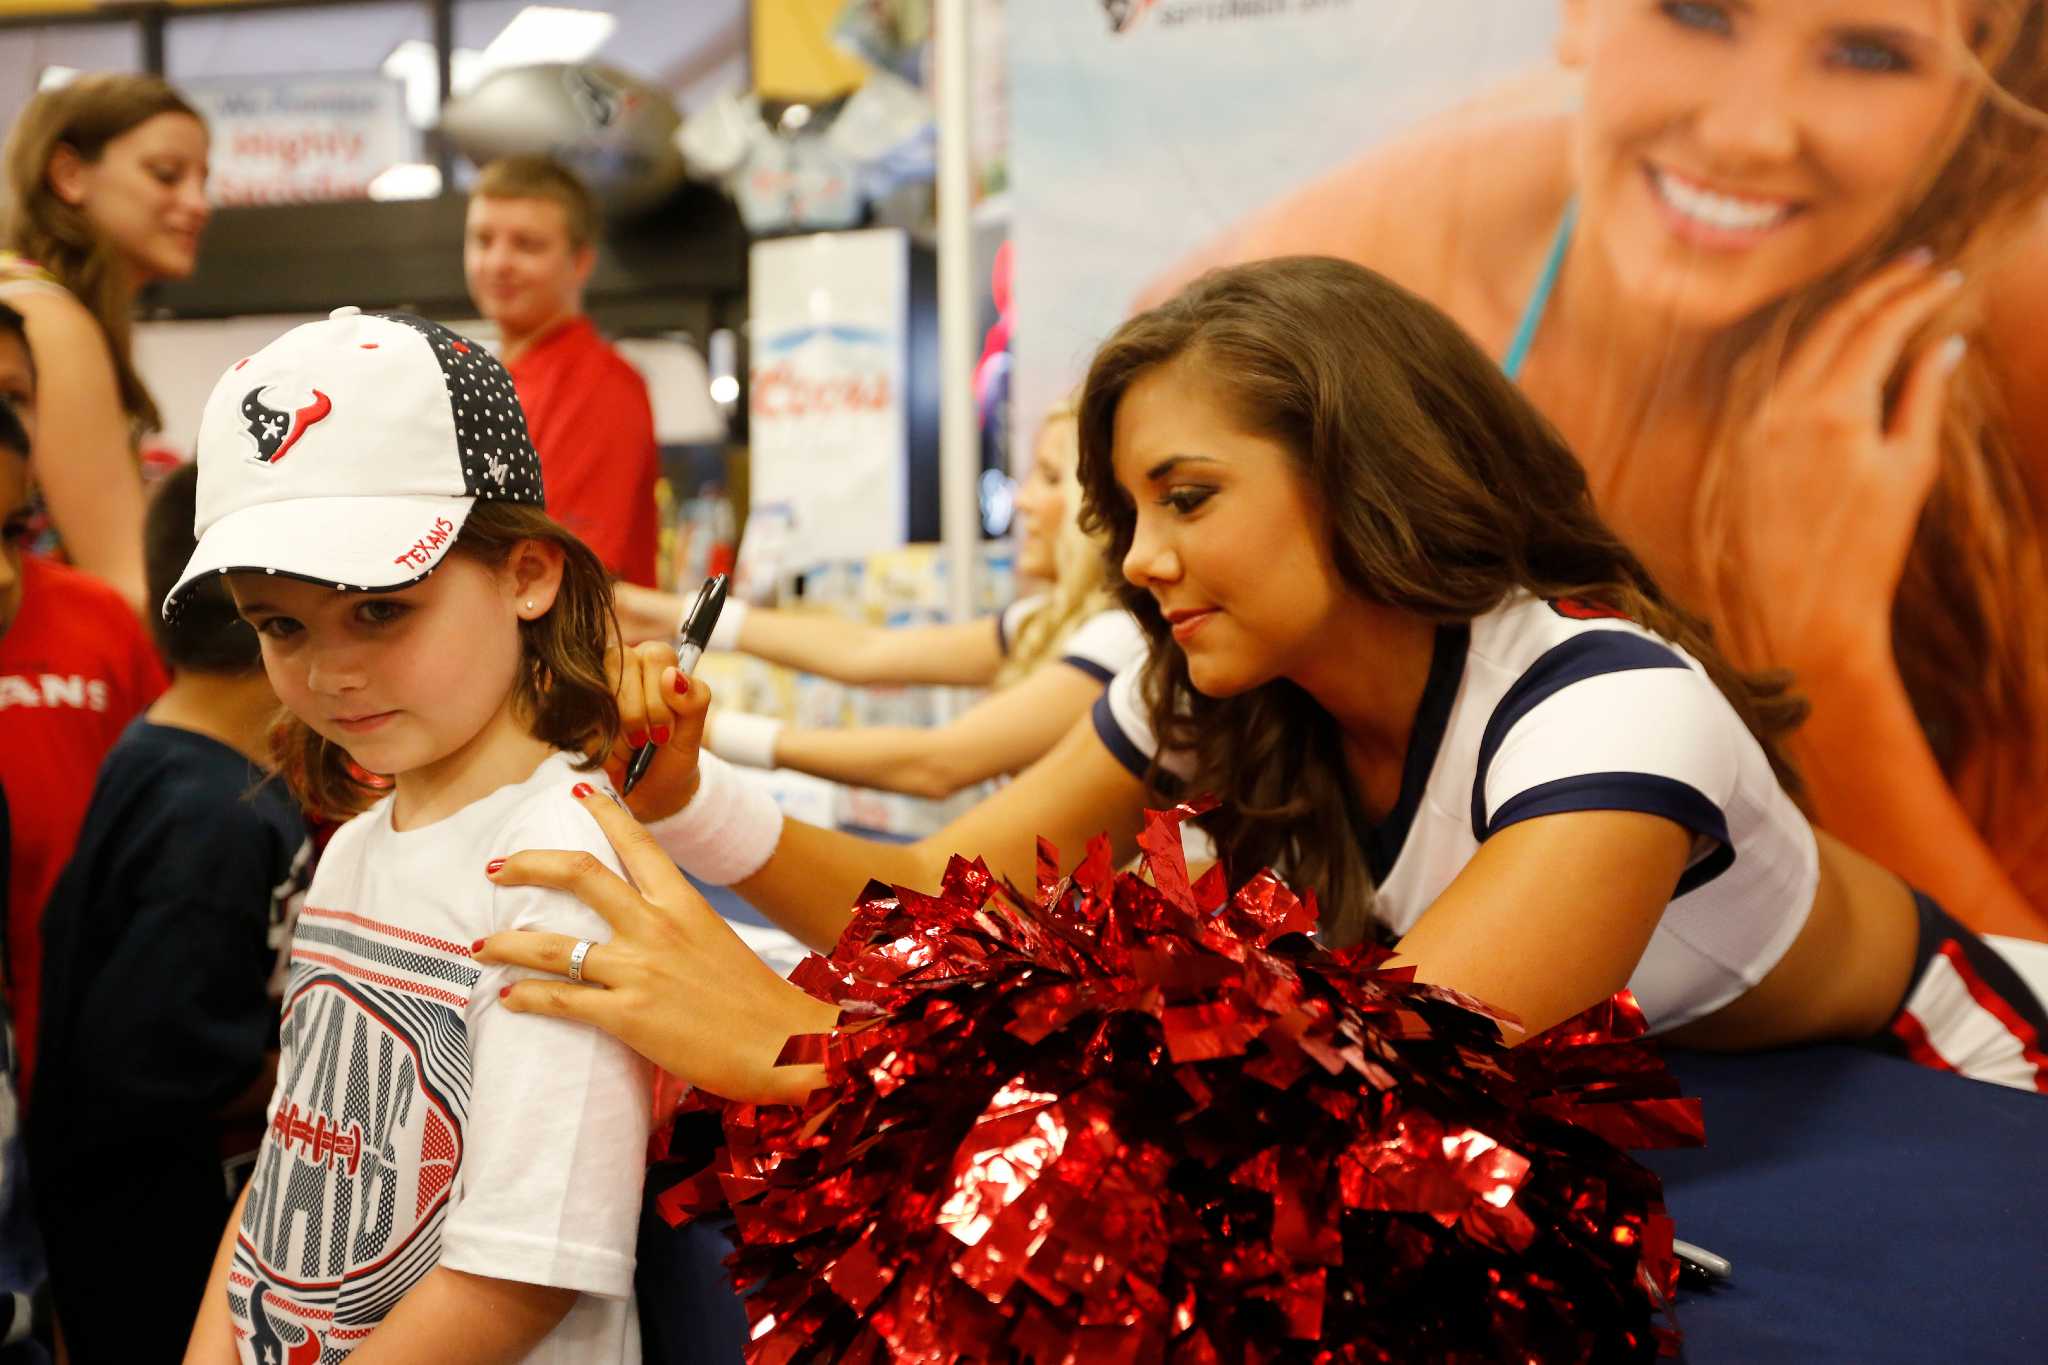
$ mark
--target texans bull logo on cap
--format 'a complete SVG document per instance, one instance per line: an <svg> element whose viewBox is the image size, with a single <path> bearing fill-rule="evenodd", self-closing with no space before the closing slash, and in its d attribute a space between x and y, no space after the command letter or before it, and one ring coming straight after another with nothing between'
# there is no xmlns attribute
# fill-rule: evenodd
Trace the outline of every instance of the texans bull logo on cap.
<svg viewBox="0 0 2048 1365"><path fill-rule="evenodd" d="M262 400L270 385L258 385L246 394L241 404L246 434L256 447L256 452L251 458L258 462L273 464L283 459L308 428L328 416L332 410L330 398L318 389L311 390L311 401L292 409L282 409L268 405Z"/></svg>

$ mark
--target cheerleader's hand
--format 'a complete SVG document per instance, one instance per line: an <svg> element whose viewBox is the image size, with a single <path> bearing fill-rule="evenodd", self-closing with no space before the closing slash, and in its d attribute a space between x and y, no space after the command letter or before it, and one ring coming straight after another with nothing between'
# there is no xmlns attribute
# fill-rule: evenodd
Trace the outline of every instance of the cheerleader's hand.
<svg viewBox="0 0 2048 1365"><path fill-rule="evenodd" d="M509 851L485 873L497 885L545 886L572 894L607 920L613 935L587 951L579 982L564 980L577 939L536 930L503 931L478 942L472 950L477 961L530 968L555 977L521 979L504 990L503 1003L508 1010L573 1020L599 1028L685 1082L740 1101L798 1101L823 1078L818 1066L776 1064L790 1036L831 1031L839 1012L781 978L742 942L645 831L602 792L585 786L560 798L577 800L601 828L633 882L628 883L587 852L548 850ZM661 755L647 781L669 756Z"/></svg>
<svg viewBox="0 0 2048 1365"><path fill-rule="evenodd" d="M671 644L652 641L608 653L607 668L618 699L624 744L615 748L605 767L615 787L623 790L624 774L634 749L651 741L661 749L625 801L632 813L643 821L656 821L681 809L695 793L698 780L697 762L711 693L704 681L685 678L676 667L677 657Z"/></svg>
<svg viewBox="0 0 2048 1365"><path fill-rule="evenodd" d="M1891 609L1922 510L1939 471L1941 422L1953 374L1966 346L1960 333L1917 344L1914 339L1959 295L1961 274L1933 268L1930 254L1918 251L1876 273L1823 317L1792 353L1739 442L1725 494L1703 513L1726 524L1700 534L1705 583L1732 569L1720 612L1747 664L1801 667L1831 662L1889 659ZM1886 396L1896 374L1900 381L1888 411Z"/></svg>

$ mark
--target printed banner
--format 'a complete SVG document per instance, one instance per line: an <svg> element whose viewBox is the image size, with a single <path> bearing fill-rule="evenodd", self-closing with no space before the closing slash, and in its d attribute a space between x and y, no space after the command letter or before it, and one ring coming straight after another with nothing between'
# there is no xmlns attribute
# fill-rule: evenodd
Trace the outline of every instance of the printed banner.
<svg viewBox="0 0 2048 1365"><path fill-rule="evenodd" d="M826 561L856 558L904 544L908 534L908 432L904 392L908 313L908 241L897 229L820 234L758 242L751 249L750 540L758 517L783 527L776 572L795 572Z"/></svg>
<svg viewBox="0 0 2048 1365"><path fill-rule="evenodd" d="M1676 599L1712 621L1723 648L1745 669L1789 669L1812 711L1793 745L1818 822L1939 898L1974 927L2048 936L2048 587L2040 528L2048 410L2048 23L2044 0L1700 0L1060 0L1011 8L1017 407L1022 428L1081 379L1093 347L1127 315L1166 298L1208 267L1295 253L1339 256L1375 269L1441 307L1501 364L1574 447L1603 514Z"/></svg>
<svg viewBox="0 0 2048 1365"><path fill-rule="evenodd" d="M340 78L195 83L184 91L207 120L212 135L209 192L215 204L230 205L324 201L367 198L369 182L393 165L417 160L418 135L406 118L401 85L380 75Z"/></svg>

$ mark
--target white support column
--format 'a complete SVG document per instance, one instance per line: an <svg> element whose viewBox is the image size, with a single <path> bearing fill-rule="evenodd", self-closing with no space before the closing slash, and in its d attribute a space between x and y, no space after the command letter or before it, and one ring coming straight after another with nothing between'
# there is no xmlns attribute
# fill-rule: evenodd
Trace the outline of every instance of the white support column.
<svg viewBox="0 0 2048 1365"><path fill-rule="evenodd" d="M971 614L980 535L979 490L980 457L972 373L978 350L974 334L976 292L973 270L970 0L937 0L934 22L938 139L937 198L939 334L941 357L940 471L941 535L948 575L950 617L958 622Z"/></svg>

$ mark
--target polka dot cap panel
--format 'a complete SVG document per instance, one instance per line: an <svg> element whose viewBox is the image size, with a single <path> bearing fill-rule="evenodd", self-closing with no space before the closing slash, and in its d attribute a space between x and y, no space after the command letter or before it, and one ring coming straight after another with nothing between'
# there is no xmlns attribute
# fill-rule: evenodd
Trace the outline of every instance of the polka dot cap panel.
<svg viewBox="0 0 2048 1365"><path fill-rule="evenodd" d="M422 334L440 366L449 394L467 495L544 507L545 502L540 462L532 444L512 379L497 358L483 347L432 321L402 312L374 314Z"/></svg>

